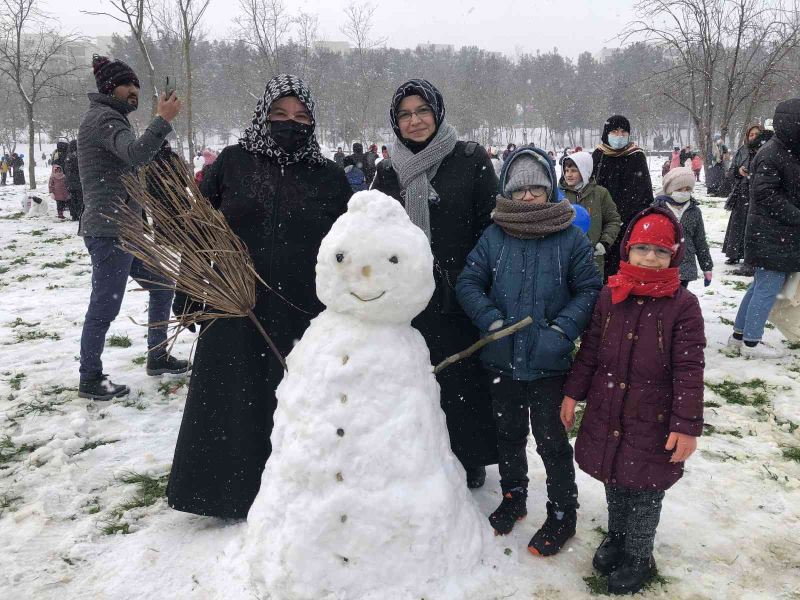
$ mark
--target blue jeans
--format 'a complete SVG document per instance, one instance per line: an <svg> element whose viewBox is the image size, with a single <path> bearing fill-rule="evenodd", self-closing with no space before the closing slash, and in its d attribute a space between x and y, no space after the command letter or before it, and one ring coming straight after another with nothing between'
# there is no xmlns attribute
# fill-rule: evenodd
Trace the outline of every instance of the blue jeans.
<svg viewBox="0 0 800 600"><path fill-rule="evenodd" d="M757 266L755 270L754 278L741 302L734 324L734 331L743 335L744 341L761 341L769 314L786 280L788 273L768 270Z"/></svg>
<svg viewBox="0 0 800 600"><path fill-rule="evenodd" d="M100 377L103 369L101 357L104 347L106 335L112 321L118 316L129 275L149 292L148 324L165 322L169 320L174 290L174 283L152 272L138 259L118 247L116 237L83 237L90 255L92 264L92 292L82 331L80 353L80 379L87 380ZM148 349L152 350L167 340L167 325L148 328ZM162 345L157 352L165 351Z"/></svg>

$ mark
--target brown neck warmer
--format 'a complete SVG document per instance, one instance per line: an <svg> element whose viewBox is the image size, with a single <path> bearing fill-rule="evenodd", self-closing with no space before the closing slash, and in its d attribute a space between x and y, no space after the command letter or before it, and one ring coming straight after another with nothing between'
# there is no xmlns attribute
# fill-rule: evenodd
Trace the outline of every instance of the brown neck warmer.
<svg viewBox="0 0 800 600"><path fill-rule="evenodd" d="M540 238L568 228L574 220L576 214L569 201L565 199L560 202L554 203L535 204L530 202L518 201L498 196L495 209L492 215L493 221L508 234L521 239L531 239Z"/></svg>

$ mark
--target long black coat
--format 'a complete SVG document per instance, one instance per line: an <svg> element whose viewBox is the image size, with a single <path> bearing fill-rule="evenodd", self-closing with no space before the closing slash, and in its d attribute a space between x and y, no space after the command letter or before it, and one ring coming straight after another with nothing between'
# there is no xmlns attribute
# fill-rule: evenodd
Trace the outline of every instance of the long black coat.
<svg viewBox="0 0 800 600"><path fill-rule="evenodd" d="M750 204L745 237L745 262L752 266L788 273L800 271L800 157L800 125L795 125L797 145L791 151L777 134L760 149L751 163ZM795 121L800 124L800 112Z"/></svg>
<svg viewBox="0 0 800 600"><path fill-rule="evenodd" d="M619 245L630 220L641 211L650 206L654 200L652 184L646 157L642 151L625 156L607 156L598 147L593 153L594 166L592 176L598 184L608 189L621 217L621 226L620 233L615 243L611 245L607 253L605 263L605 278L618 272L620 258Z"/></svg>
<svg viewBox="0 0 800 600"><path fill-rule="evenodd" d="M432 183L440 198L439 204L430 206L432 249L435 260L435 292L428 306L412 323L422 334L429 348L433 364L468 347L479 339L479 333L462 310L455 297L456 279L465 265L467 256L491 221L490 214L494 207L498 184L494 169L486 151L475 143L457 142L453 152L443 160ZM466 467L497 463L497 434L491 410L490 379L483 370L477 354L443 370L437 377L441 390L441 404L446 416L452 451ZM389 158L378 164L373 187L402 201L400 185Z"/></svg>
<svg viewBox="0 0 800 600"><path fill-rule="evenodd" d="M734 182L734 186L725 207L731 211L723 245L723 252L730 260L741 260L744 256L744 244L745 230L749 206L749 177L744 177L739 173L740 166L750 171L750 163L755 154L755 150L751 150L746 143L739 148L734 158L728 175Z"/></svg>
<svg viewBox="0 0 800 600"><path fill-rule="evenodd" d="M270 439L276 402L275 392L284 371L253 324L244 318L222 319L205 326L200 337L167 492L171 508L204 515L244 519L259 490L262 471L271 452ZM237 145L225 148L205 175L200 190L222 212L231 227L247 246L258 273L276 293L270 293L259 283L254 312L283 355L287 355L311 321L323 308L315 294L315 265L319 244L337 218L346 211L346 205L352 193L342 170L331 160L320 166L303 163L282 167L262 156L249 153Z"/></svg>

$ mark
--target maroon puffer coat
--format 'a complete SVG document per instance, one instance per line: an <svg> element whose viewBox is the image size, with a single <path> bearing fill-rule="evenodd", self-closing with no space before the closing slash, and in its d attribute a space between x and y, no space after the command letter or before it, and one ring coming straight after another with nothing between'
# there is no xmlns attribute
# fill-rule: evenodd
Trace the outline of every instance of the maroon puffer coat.
<svg viewBox="0 0 800 600"><path fill-rule="evenodd" d="M601 291L589 328L582 338L581 347L564 389L564 394L587 404L575 447L576 461L582 470L605 483L641 490L667 490L683 475L683 464L669 462L672 452L664 449L670 432L701 436L703 421L704 324L697 297L681 286L673 297L659 298L630 296L623 302L612 306L610 289L606 287ZM625 247L633 226L642 216L656 212L668 216L675 225L678 239L682 238L680 226L670 212L650 207L632 219L622 242L621 255L624 261L629 257ZM678 267L684 252L683 241L670 266Z"/></svg>

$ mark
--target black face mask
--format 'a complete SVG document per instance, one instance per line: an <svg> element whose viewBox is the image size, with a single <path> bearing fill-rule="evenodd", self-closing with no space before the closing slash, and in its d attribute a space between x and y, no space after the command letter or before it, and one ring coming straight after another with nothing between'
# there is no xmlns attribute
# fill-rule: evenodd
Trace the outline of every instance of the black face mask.
<svg viewBox="0 0 800 600"><path fill-rule="evenodd" d="M293 120L283 120L281 121L270 121L270 135L276 144L287 153L292 154L302 148L309 140L313 132L313 127Z"/></svg>

